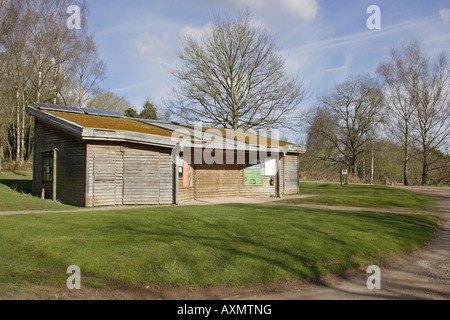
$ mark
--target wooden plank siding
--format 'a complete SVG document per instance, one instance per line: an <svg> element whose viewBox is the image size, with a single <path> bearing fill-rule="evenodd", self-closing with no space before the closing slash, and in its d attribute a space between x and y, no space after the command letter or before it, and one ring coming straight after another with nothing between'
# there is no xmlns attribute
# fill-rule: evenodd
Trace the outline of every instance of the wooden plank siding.
<svg viewBox="0 0 450 320"><path fill-rule="evenodd" d="M283 196L285 193L285 182L284 184L285 178L285 161L284 157L281 157L280 160L280 169L279 167L280 172L278 176L279 176L280 180L279 184L280 188L280 194L278 195Z"/></svg>
<svg viewBox="0 0 450 320"><path fill-rule="evenodd" d="M197 198L219 197L242 196L246 197L255 196L276 196L276 184L270 185L270 177L265 176L263 180L263 185L257 186L250 186L244 185L244 165L234 164L224 164L206 165L194 165L195 185L195 197Z"/></svg>
<svg viewBox="0 0 450 320"><path fill-rule="evenodd" d="M40 197L43 184L43 162L42 153L58 149L57 162L57 184L56 199L64 203L79 206L85 206L85 188L86 166L86 143L72 135L36 119L35 124L35 136L33 170L33 177L32 194ZM53 196L51 183L45 183L46 192L45 197L51 199Z"/></svg>
<svg viewBox="0 0 450 320"><path fill-rule="evenodd" d="M178 181L178 201L182 203L183 202L191 201L195 199L194 187L186 188L183 187L183 177L181 176L179 176Z"/></svg>
<svg viewBox="0 0 450 320"><path fill-rule="evenodd" d="M284 179L284 194L297 194L299 191L299 156L296 154L287 154L284 158L283 163L284 161L284 173L283 171Z"/></svg>
<svg viewBox="0 0 450 320"><path fill-rule="evenodd" d="M124 162L122 153L119 146L112 147L104 146L93 146L91 145L89 149L90 154L89 161L89 175L90 197L93 201L89 204L93 206L116 205L122 205L123 203L122 199L124 182L123 165Z"/></svg>
<svg viewBox="0 0 450 320"><path fill-rule="evenodd" d="M173 204L173 165L169 149L128 144L122 146L108 143L91 143L89 147L89 166L88 182L89 188L87 206L121 205L144 205Z"/></svg>
<svg viewBox="0 0 450 320"><path fill-rule="evenodd" d="M174 183L178 183L178 202L182 203L202 198L217 197L255 196L262 197L277 196L277 191L280 196L298 193L299 156L295 153L280 154L280 172L271 185L271 181L274 177L264 176L262 185L244 185L244 164L194 164L194 186L190 188L183 188L183 179L176 170L171 154L172 148L151 146L137 143L89 140L87 141L36 118L33 174L33 194L40 197L43 184L43 160L42 153L58 149L57 158L57 186L56 199L64 203L80 206L139 205L169 205L176 202ZM52 183L45 183L46 198L52 198ZM238 162L236 152L234 161Z"/></svg>

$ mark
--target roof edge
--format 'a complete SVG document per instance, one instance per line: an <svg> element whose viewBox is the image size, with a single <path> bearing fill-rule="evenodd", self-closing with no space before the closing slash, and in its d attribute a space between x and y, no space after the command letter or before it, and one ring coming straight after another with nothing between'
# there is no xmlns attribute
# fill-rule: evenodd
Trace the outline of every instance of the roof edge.
<svg viewBox="0 0 450 320"><path fill-rule="evenodd" d="M32 116L56 127L80 138L82 137L83 127L77 124L72 122L42 111L36 108L29 106L26 107L26 112Z"/></svg>

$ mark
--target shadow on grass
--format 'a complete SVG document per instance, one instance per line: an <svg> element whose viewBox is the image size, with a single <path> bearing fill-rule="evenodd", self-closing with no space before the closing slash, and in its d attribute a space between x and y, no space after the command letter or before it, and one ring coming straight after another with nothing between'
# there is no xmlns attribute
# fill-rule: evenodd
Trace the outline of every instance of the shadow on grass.
<svg viewBox="0 0 450 320"><path fill-rule="evenodd" d="M16 191L26 194L31 194L32 192L32 180L16 179L0 179L0 184L2 184Z"/></svg>

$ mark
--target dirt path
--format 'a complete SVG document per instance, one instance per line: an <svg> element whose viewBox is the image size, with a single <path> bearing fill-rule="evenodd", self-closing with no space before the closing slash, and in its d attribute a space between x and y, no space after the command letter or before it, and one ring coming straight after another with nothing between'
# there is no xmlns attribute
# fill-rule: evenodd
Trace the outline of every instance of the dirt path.
<svg viewBox="0 0 450 320"><path fill-rule="evenodd" d="M382 299L450 299L450 188L419 187L402 187L408 190L427 194L439 200L439 209L435 212L441 219L441 225L437 235L427 246L411 255L402 256L393 265L385 267L381 266L381 290L369 290L366 285L367 280L370 275L363 270L347 279L334 279L330 284L325 286L305 285L287 292L277 294L252 296L244 299L263 299L272 300L283 299L306 300L333 300Z"/></svg>

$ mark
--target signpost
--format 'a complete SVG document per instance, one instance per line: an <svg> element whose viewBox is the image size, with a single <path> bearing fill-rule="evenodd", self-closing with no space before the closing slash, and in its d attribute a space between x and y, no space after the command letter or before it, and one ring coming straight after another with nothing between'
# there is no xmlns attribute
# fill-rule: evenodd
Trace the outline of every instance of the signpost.
<svg viewBox="0 0 450 320"><path fill-rule="evenodd" d="M344 176L345 178L345 184L348 184L348 170L346 169L341 169L339 173L340 181L340 186L344 185L343 184Z"/></svg>

